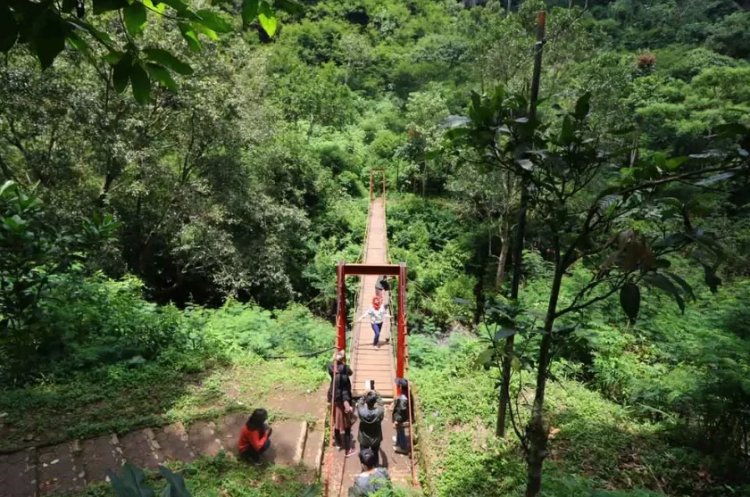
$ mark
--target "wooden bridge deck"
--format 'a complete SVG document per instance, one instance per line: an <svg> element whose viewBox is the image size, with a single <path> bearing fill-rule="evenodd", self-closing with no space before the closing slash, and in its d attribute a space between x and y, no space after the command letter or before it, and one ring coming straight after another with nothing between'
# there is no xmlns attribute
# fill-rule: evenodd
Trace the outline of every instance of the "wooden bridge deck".
<svg viewBox="0 0 750 497"><path fill-rule="evenodd" d="M359 397L367 392L366 384L367 380L374 380L375 388L384 398L392 398L394 393L395 363L393 350L394 340L391 340L391 322L389 318L385 320L382 328L378 347L373 345L374 334L368 316L360 321L355 321L352 325L352 336L350 364L354 372L352 383L354 396ZM365 247L363 264L388 264L387 233L385 215L385 200L381 197L373 200L370 207L367 236ZM378 276L361 276L360 281L359 299L354 319L360 318L369 308L375 295L375 286Z"/></svg>
<svg viewBox="0 0 750 497"><path fill-rule="evenodd" d="M409 455L397 454L394 450L392 438L396 435L391 418L391 405L389 401L394 397L395 369L395 362L393 350L394 342L391 338L391 323L387 319L380 335L380 348L374 347L372 343L374 337L369 318L353 323L352 341L350 351L350 365L354 372L352 382L354 396L359 397L366 393L365 380L374 380L376 389L386 402L385 418L382 423L383 439L380 450L380 465L386 468L394 484L404 487L412 486L411 459ZM387 246L387 237L384 198L376 198L371 203L368 224L368 234L365 246L363 263L376 264L388 263ZM357 454L346 459L343 451L335 451L330 458L326 456L323 471L329 476L330 487L327 496L344 497L357 476L362 470ZM359 318L369 307L375 294L375 284L378 276L361 276L359 298L355 317ZM352 434L356 441L359 425L358 421L353 427ZM359 446L355 442L355 449L359 451Z"/></svg>

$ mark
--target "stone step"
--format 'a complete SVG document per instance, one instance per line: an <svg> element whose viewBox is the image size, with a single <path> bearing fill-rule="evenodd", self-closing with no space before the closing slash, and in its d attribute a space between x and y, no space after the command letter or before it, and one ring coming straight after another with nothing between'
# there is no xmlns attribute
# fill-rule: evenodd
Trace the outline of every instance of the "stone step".
<svg viewBox="0 0 750 497"><path fill-rule="evenodd" d="M81 443L82 449L82 453L81 458L86 475L86 480L87 484L100 481L104 481L108 479L107 472L112 471L117 472L124 462L118 438L115 434L111 434L85 440Z"/></svg>
<svg viewBox="0 0 750 497"><path fill-rule="evenodd" d="M25 450L6 455L0 455L0 497L37 497L37 476L36 472L37 458L37 453L35 448Z"/></svg>
<svg viewBox="0 0 750 497"><path fill-rule="evenodd" d="M307 423L303 421L280 421L272 424L271 446L264 456L264 460L275 464L288 465L296 465L301 462L307 428ZM302 445L300 448L300 441L302 441Z"/></svg>
<svg viewBox="0 0 750 497"><path fill-rule="evenodd" d="M128 433L120 438L120 445L123 459L141 468L156 469L158 465L164 462L164 457L156 440L154 431L150 428L146 428Z"/></svg>
<svg viewBox="0 0 750 497"><path fill-rule="evenodd" d="M321 468L325 437L324 426L322 423L317 423L316 425L308 429L307 437L303 453L302 461L303 465L314 470L318 474Z"/></svg>
<svg viewBox="0 0 750 497"><path fill-rule="evenodd" d="M165 460L178 460L188 462L195 460L195 455L189 445L189 436L187 431L181 421L173 424L165 426L155 432L155 440L158 448L163 455Z"/></svg>
<svg viewBox="0 0 750 497"><path fill-rule="evenodd" d="M58 493L72 493L82 491L86 484L86 475L81 456L81 446L78 440L38 449L37 473L38 493L42 496Z"/></svg>
<svg viewBox="0 0 750 497"><path fill-rule="evenodd" d="M219 454L224 448L220 439L216 431L216 423L209 421L199 421L190 425L188 432L188 440L193 453L197 456L206 456L213 457Z"/></svg>
<svg viewBox="0 0 750 497"><path fill-rule="evenodd" d="M236 413L225 416L217 421L216 430L217 437L226 451L238 456L238 445L239 435L248 418L248 414L244 413Z"/></svg>

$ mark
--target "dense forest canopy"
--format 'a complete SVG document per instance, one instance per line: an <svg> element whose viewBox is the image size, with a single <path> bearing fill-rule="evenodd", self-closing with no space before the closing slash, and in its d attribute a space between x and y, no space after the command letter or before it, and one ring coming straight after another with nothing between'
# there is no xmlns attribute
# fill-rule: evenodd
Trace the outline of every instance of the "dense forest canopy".
<svg viewBox="0 0 750 497"><path fill-rule="evenodd" d="M310 313L329 320L335 311L335 262L357 260L364 232L370 170L384 167L389 190L388 225L391 257L409 266L408 310L416 375L423 391L427 420L446 433L425 440L451 447L433 463L441 469L426 486L437 495L515 495L527 480L519 461L551 469L551 494L610 495L741 495L749 490L750 333L746 325L750 261L750 2L726 0L510 0L470 1L398 0L194 2L111 1L44 3L0 0L0 221L0 376L15 398L41 382L94 382L98 369L132 364L205 371L231 361L228 350L250 350L264 359L271 350L311 351L323 338L274 338L262 309L287 309L304 330L313 329ZM520 442L464 440L453 426L494 431L497 387L504 382L522 403L510 411ZM585 410L622 428L612 437L585 426ZM543 48L539 102L529 102L534 56ZM547 11L545 41L536 46L537 13ZM553 422L571 430L548 442ZM632 460L602 462L629 447ZM255 336L243 327L246 321L263 329ZM457 407L463 394L473 402ZM542 422L544 408L554 416Z"/></svg>

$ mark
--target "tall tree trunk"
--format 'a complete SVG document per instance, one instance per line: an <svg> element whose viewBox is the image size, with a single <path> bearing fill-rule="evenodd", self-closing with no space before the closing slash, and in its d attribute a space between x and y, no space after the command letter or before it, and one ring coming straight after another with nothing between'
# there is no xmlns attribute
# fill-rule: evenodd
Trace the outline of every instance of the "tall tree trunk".
<svg viewBox="0 0 750 497"><path fill-rule="evenodd" d="M514 250L514 268L510 300L517 301L520 283L523 246L523 242L525 234L526 212L530 201L529 197L528 178L523 171L520 182L521 194L518 222L516 229L516 238ZM496 428L496 435L502 438L505 434L505 423L506 413L509 403L509 387L515 335L506 338L502 368L502 374ZM530 120L535 120L541 74L541 67L546 25L546 11L540 11L537 15L537 25L534 66L532 78L528 113Z"/></svg>
<svg viewBox="0 0 750 497"><path fill-rule="evenodd" d="M547 450L548 432L544 424L544 405L546 384L548 377L548 371L550 360L550 352L552 341L552 332L555 320L555 316L564 270L563 266L558 257L544 325L544 334L540 346L537 369L536 388L531 418L527 426L529 449L527 455L527 478L526 497L535 497L539 495L541 487L543 463L548 454Z"/></svg>
<svg viewBox="0 0 750 497"><path fill-rule="evenodd" d="M501 288L504 282L506 274L506 267L510 244L510 227L507 218L502 220L501 224L500 237L501 244L500 253L498 259L498 264L495 281L495 289L497 290Z"/></svg>

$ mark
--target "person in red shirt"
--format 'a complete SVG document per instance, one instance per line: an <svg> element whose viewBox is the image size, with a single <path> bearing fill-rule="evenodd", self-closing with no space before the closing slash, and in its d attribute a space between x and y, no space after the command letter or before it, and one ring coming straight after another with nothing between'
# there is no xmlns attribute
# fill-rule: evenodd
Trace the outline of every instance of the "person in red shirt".
<svg viewBox="0 0 750 497"><path fill-rule="evenodd" d="M259 408L254 410L244 426L242 427L238 443L238 449L241 458L259 464L261 455L270 447L270 437L273 429L267 425L268 414L265 409Z"/></svg>

